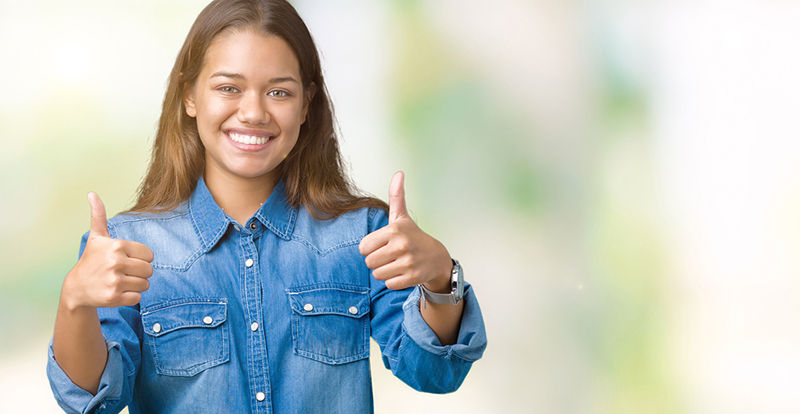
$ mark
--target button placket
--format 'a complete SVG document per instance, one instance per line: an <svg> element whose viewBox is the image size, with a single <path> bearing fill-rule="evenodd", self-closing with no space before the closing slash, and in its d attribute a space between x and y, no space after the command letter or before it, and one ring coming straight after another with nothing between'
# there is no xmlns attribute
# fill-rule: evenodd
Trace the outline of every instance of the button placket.
<svg viewBox="0 0 800 414"><path fill-rule="evenodd" d="M242 287L244 291L246 320L251 321L249 328L253 334L247 336L248 353L252 362L248 366L248 372L251 379L251 391L255 399L253 409L253 414L266 414L271 411L269 395L271 388L269 381L269 371L264 332L260 328L259 321L263 320L264 303L260 294L262 282L262 266L256 266L255 260L259 258L258 248L259 240L250 230L250 224L245 224L242 228L240 243L241 253L240 260L244 260L242 272Z"/></svg>

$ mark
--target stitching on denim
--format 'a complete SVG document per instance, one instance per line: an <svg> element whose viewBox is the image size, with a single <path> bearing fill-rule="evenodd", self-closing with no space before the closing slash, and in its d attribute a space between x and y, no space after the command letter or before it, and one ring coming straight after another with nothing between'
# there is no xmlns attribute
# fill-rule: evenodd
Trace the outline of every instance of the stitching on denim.
<svg viewBox="0 0 800 414"><path fill-rule="evenodd" d="M312 244L309 240L302 236L295 234L289 241L294 241L299 243L305 246L320 256L325 256L336 250L358 244L361 240L361 238L356 238L339 243L323 251L316 246Z"/></svg>
<svg viewBox="0 0 800 414"><path fill-rule="evenodd" d="M181 305L190 304L223 304L227 306L227 298L214 298L192 297L187 298L183 298L175 299L147 307L139 313L143 316L161 310Z"/></svg>
<svg viewBox="0 0 800 414"><path fill-rule="evenodd" d="M187 259L183 264L178 266L166 264L157 263L153 263L152 265L154 269L170 270L184 272L188 270L197 260L205 254L201 245L201 248L187 258Z"/></svg>
<svg viewBox="0 0 800 414"><path fill-rule="evenodd" d="M189 214L189 212L182 212L178 213L173 210L159 216L153 215L144 216L136 215L123 215L117 216L108 221L115 222L120 222L116 224L130 223L142 221L162 221L175 219L180 218L184 216Z"/></svg>
<svg viewBox="0 0 800 414"><path fill-rule="evenodd" d="M196 222L193 212L192 203L188 203L188 208L187 208L192 225L196 235L201 241L203 245L204 248L206 244L206 243L199 228L199 226Z"/></svg>
<svg viewBox="0 0 800 414"><path fill-rule="evenodd" d="M369 287L355 285L336 283L324 282L322 283L316 283L312 284L286 288L285 291L288 294L299 294L309 292L324 290L329 290L333 289L355 293L369 293Z"/></svg>
<svg viewBox="0 0 800 414"><path fill-rule="evenodd" d="M208 240L204 239L202 232L200 231L199 224L196 222L191 203L189 203L188 210L186 214L190 214L191 221L196 234L200 239L203 245L204 251L205 252L209 251L215 243L211 240L217 241L227 229L230 222L226 220L226 225L220 227L214 235Z"/></svg>
<svg viewBox="0 0 800 414"><path fill-rule="evenodd" d="M274 225L272 221L260 214L259 213L259 217L265 222L267 227L274 233L285 240L290 240L290 233L292 233L291 229L293 228L297 215L297 208L289 208L289 215L288 219L286 223L285 229L280 229Z"/></svg>
<svg viewBox="0 0 800 414"><path fill-rule="evenodd" d="M216 325L207 327L202 325L184 326L191 328L204 328L221 329L220 333L222 342L219 354L213 359L182 369L171 369L164 367L165 362L160 358L156 346L156 341L162 336L155 336L151 335L143 323L143 328L147 334L146 339L152 349L156 370L159 374L175 376L192 376L208 368L219 365L228 361L230 357L228 348L229 332L227 321L227 299L223 298L206 298L212 300L207 300L195 301L202 298L183 298L169 301L163 303L163 306L156 305L141 313L144 316L173 307L190 304L191 305L197 304L204 305L225 305L224 318ZM179 329L174 329L165 333L169 333Z"/></svg>

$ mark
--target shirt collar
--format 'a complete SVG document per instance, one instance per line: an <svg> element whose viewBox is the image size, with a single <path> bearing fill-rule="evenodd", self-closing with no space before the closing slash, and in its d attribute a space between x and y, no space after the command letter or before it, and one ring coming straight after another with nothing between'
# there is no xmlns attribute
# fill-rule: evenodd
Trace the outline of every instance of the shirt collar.
<svg viewBox="0 0 800 414"><path fill-rule="evenodd" d="M206 252L212 249L233 222L231 218L216 204L202 177L198 181L197 185L188 202L188 209L193 224ZM279 181L268 199L253 216L279 237L287 240L290 238L297 215L297 209L289 206L285 193L285 185L283 181Z"/></svg>

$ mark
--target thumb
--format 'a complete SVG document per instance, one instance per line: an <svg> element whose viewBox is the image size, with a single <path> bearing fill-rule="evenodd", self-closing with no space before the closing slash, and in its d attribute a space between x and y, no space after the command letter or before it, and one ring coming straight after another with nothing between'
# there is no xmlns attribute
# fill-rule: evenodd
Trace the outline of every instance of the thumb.
<svg viewBox="0 0 800 414"><path fill-rule="evenodd" d="M88 196L89 203L91 207L91 222L90 235L109 237L107 222L106 212L104 204L96 193L90 192Z"/></svg>
<svg viewBox="0 0 800 414"><path fill-rule="evenodd" d="M400 218L409 216L406 207L404 185L404 174L401 170L394 174L389 191L389 224Z"/></svg>

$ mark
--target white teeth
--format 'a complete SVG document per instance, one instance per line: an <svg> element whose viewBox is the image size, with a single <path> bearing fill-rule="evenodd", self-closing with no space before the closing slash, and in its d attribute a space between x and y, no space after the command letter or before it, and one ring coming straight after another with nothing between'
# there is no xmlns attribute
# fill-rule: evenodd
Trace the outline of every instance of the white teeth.
<svg viewBox="0 0 800 414"><path fill-rule="evenodd" d="M270 139L266 137L260 137L244 135L231 132L228 134L232 140L241 143L253 145L261 145L266 143Z"/></svg>

